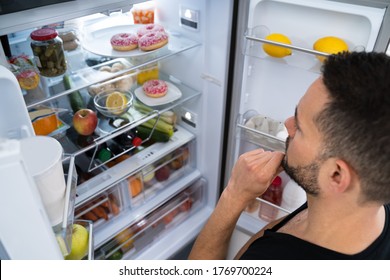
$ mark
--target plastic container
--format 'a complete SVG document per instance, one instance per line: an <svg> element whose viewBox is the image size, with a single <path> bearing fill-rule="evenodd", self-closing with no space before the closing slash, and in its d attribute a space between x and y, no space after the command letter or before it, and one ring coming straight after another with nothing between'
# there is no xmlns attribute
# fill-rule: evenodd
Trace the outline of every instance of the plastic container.
<svg viewBox="0 0 390 280"><path fill-rule="evenodd" d="M33 52L34 58L35 63L39 71L41 76L50 77L60 76L66 72L67 68L63 47L63 43L56 30L51 28L43 28L34 31L30 34L31 42L31 47Z"/></svg>
<svg viewBox="0 0 390 280"><path fill-rule="evenodd" d="M35 136L33 137L25 138L21 140L21 151L26 164L27 169L33 178L36 184L50 221L53 226L57 225L62 222L65 199L65 189L66 189L64 173L62 165L62 160L63 150L61 145L58 141L51 137L43 136Z"/></svg>
<svg viewBox="0 0 390 280"><path fill-rule="evenodd" d="M110 220L114 217L119 215L122 211L122 205L121 194L120 189L121 185L118 186L109 191L104 192L92 200L78 207L75 211L75 218L89 220L93 222L95 227L99 226L105 223Z"/></svg>
<svg viewBox="0 0 390 280"><path fill-rule="evenodd" d="M134 24L149 24L154 23L154 19L155 7L153 1L143 3L139 4L135 4L131 10L131 12L133 16Z"/></svg>
<svg viewBox="0 0 390 280"><path fill-rule="evenodd" d="M282 190L282 181L281 177L277 176L276 177L261 198L275 205L279 206L281 205L283 188ZM271 221L275 219L277 217L279 210L275 207L264 202L263 201L260 205L259 212L259 217L264 220L267 221Z"/></svg>
<svg viewBox="0 0 390 280"><path fill-rule="evenodd" d="M149 66L145 68L141 68L138 73L137 76L137 82L139 85L143 85L143 83L149 80L154 79L159 79L159 67L157 63L155 65Z"/></svg>

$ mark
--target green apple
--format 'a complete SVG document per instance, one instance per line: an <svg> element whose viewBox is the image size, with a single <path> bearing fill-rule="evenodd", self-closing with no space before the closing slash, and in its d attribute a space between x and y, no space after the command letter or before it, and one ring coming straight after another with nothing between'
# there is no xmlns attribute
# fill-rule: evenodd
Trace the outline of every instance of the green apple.
<svg viewBox="0 0 390 280"><path fill-rule="evenodd" d="M62 236L58 235L56 235L56 238L60 248L62 255L64 256L68 254L68 250L65 242Z"/></svg>
<svg viewBox="0 0 390 280"><path fill-rule="evenodd" d="M73 224L72 233L72 241L71 250L70 254L65 257L65 259L70 260L81 260L86 254L88 250L89 240L89 234L86 228L83 226L79 224Z"/></svg>

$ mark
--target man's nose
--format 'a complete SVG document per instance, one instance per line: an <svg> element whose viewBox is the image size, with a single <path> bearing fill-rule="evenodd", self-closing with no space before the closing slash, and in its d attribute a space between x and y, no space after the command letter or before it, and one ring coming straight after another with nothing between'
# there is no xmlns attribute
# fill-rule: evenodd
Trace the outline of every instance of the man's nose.
<svg viewBox="0 0 390 280"><path fill-rule="evenodd" d="M296 131L295 120L293 116L292 116L288 118L287 118L284 123L290 137L293 138L295 134Z"/></svg>

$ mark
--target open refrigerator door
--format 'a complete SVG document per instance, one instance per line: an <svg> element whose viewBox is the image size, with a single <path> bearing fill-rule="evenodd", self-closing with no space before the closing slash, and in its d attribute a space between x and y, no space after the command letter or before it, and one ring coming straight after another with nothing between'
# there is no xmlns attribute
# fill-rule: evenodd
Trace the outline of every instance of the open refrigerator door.
<svg viewBox="0 0 390 280"><path fill-rule="evenodd" d="M165 46L149 52L136 51L113 52L109 40L115 33L138 31L145 23L135 24L134 12L141 13L143 1L115 1L109 5L103 1L71 1L71 2L37 8L35 16L25 11L0 16L2 24L1 35L7 36L12 56L25 55L27 61L40 70L38 83L32 88L22 87L23 98L36 134L55 138L64 150L63 166L66 171L70 163L74 166L75 184L68 194L74 198L65 205L64 213L70 214L66 222L66 228L60 227L60 233L69 238L69 226L78 221L90 229L91 251L84 259L171 259L195 238L214 207L218 194L220 146L222 139L222 130L229 39L228 28L220 34L226 42L225 47L209 60L207 50L217 38L204 40L207 25L186 29L180 25L180 3L168 1L155 3L154 20L163 25L170 39ZM52 51L51 47L57 47L59 43L31 44L30 33L41 28L54 28L62 41L62 49ZM168 86L167 98L150 100L141 95L143 82L153 79L164 81ZM77 128L75 117L80 109L93 110L98 120L91 134ZM218 18L208 18L204 12L201 22L212 21L227 27L231 16L231 2L221 10L217 4L211 5L213 11L218 11ZM107 100L100 104L98 100L103 92L122 97L128 107L121 107L120 111L111 110ZM190 11L206 11L207 1L192 2ZM203 60L216 67L203 69ZM62 57L66 60L65 74L57 74L63 71ZM209 97L203 93L213 88L213 95ZM6 60L6 67L11 67L4 53L1 61ZM187 71L189 61L194 66L191 72ZM203 152L207 150L211 159L204 158ZM215 110L203 112L204 105ZM208 160L214 161L211 168L207 165ZM54 58L50 55L54 52L60 56ZM74 4L80 8L75 13ZM55 15L56 23L49 12ZM212 78L217 73L219 80ZM55 7L62 7L61 13ZM207 125L207 118L213 121ZM194 57L200 58L195 64ZM213 125L221 129L214 130Z"/></svg>
<svg viewBox="0 0 390 280"><path fill-rule="evenodd" d="M389 0L378 4L371 1L316 1L294 0L262 1L240 1L237 37L233 89L237 94L232 98L231 120L229 131L227 153L233 155L226 169L230 170L240 154L256 148L284 151L287 134L284 121L294 114L295 107L310 84L319 77L322 61L328 55L325 51L327 44L332 44L330 40L342 41L348 51L377 51L386 52L389 42ZM277 191L270 195L265 194L251 203L240 217L237 227L242 243L268 223L294 210L306 201L306 196L302 189L291 180L283 171L277 181ZM228 171L225 178L225 184L230 176ZM326 46L317 47L320 41Z"/></svg>

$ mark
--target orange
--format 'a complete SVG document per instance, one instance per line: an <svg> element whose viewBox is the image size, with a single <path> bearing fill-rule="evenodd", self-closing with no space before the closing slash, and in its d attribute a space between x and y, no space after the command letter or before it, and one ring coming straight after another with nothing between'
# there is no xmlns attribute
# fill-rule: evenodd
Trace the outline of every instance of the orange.
<svg viewBox="0 0 390 280"><path fill-rule="evenodd" d="M17 79L21 87L22 88L28 90L34 89L39 85L40 79L39 74L32 70L27 70L17 75Z"/></svg>
<svg viewBox="0 0 390 280"><path fill-rule="evenodd" d="M36 135L47 135L56 130L60 125L61 124L56 115L57 114L52 114L52 115L40 118L32 122L32 125L34 129Z"/></svg>
<svg viewBox="0 0 390 280"><path fill-rule="evenodd" d="M140 179L139 178L131 177L127 180L129 180L129 190L131 193L132 197L134 197L140 194L142 190L142 183Z"/></svg>

